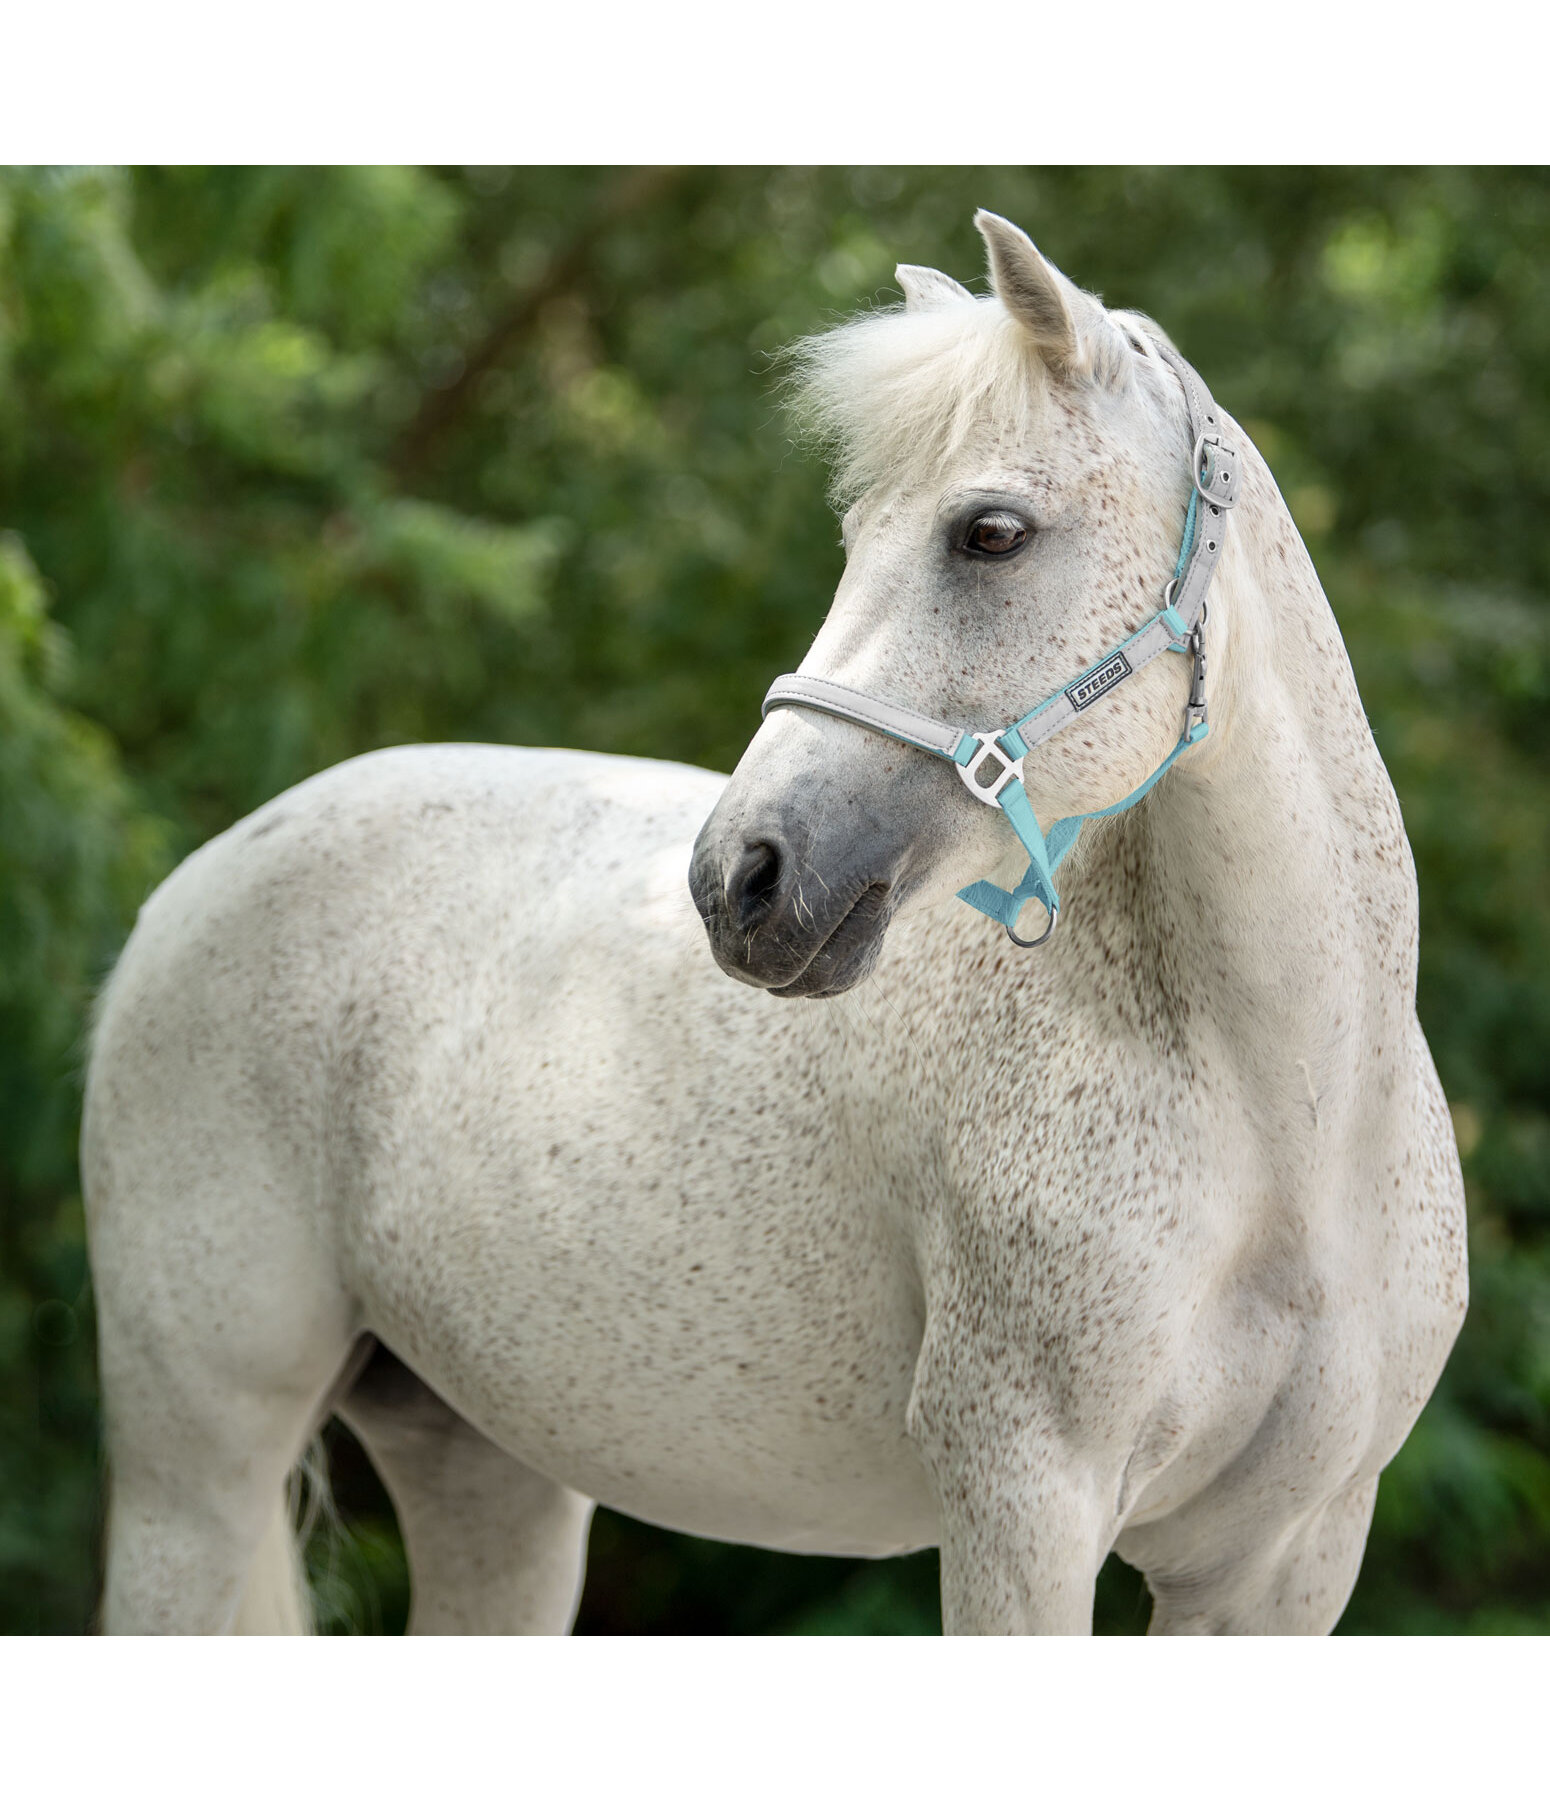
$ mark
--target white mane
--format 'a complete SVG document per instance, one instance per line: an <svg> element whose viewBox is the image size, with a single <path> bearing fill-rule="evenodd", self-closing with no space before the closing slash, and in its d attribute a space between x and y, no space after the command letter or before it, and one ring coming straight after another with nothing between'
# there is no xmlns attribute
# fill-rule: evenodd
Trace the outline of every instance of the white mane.
<svg viewBox="0 0 1550 1800"><path fill-rule="evenodd" d="M1028 337L997 299L989 297L952 302L926 310L896 308L867 314L796 342L787 349L789 406L800 432L823 450L832 463L831 499L840 510L882 481L907 488L930 478L988 415L1024 415L1041 402L1049 384L1044 365Z"/></svg>
<svg viewBox="0 0 1550 1800"><path fill-rule="evenodd" d="M1031 336L996 297L966 297L921 307L892 308L866 314L795 342L785 350L787 406L799 434L824 452L832 466L830 497L839 511L879 484L904 490L929 481L985 421L992 418L1026 418L1044 403L1050 387L1049 371ZM1122 387L1139 372L1157 398L1176 400L1175 383L1153 347L1154 340L1169 341L1152 322L1135 313L1105 313L1092 301L1097 327L1085 337L1083 377L1112 388Z"/></svg>

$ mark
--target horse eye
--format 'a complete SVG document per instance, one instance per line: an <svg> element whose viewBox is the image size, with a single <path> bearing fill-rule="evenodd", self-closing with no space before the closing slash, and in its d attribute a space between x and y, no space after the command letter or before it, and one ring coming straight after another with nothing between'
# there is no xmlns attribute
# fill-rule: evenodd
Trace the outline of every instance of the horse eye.
<svg viewBox="0 0 1550 1800"><path fill-rule="evenodd" d="M1027 527L1017 517L1004 513L987 513L976 518L969 527L966 534L964 547L976 553L989 556L1005 556L1021 548L1030 535Z"/></svg>

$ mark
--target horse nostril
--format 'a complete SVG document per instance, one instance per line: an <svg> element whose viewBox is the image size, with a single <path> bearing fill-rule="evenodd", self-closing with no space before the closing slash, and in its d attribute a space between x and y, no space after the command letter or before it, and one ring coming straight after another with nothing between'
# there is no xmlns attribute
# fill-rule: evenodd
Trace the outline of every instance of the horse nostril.
<svg viewBox="0 0 1550 1800"><path fill-rule="evenodd" d="M727 902L741 929L748 930L770 906L781 879L782 859L779 849L767 841L748 844L727 881Z"/></svg>

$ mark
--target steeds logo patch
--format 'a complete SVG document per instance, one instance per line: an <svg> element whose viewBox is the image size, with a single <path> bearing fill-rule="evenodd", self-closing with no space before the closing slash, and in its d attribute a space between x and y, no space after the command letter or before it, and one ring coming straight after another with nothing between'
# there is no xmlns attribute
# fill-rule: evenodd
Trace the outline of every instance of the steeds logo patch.
<svg viewBox="0 0 1550 1800"><path fill-rule="evenodd" d="M1075 710L1080 711L1131 673L1132 669L1123 652L1117 652L1100 666L1065 690L1065 694Z"/></svg>

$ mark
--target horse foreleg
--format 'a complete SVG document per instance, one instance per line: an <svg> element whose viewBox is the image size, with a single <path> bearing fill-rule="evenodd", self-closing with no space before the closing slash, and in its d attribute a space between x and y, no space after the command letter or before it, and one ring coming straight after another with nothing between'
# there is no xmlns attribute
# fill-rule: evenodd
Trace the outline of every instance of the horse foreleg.
<svg viewBox="0 0 1550 1800"><path fill-rule="evenodd" d="M336 1412L362 1442L394 1503L409 1563L412 1603L409 1630L417 1634L559 1634L570 1630L579 1600L593 1502L525 1467L480 1434L387 1351L381 1349Z"/></svg>
<svg viewBox="0 0 1550 1800"><path fill-rule="evenodd" d="M1370 1525L1377 1485L1374 1479L1338 1494L1312 1515L1264 1547L1196 1569L1148 1570L1148 1582L1155 1597L1150 1634L1326 1634L1337 1624L1357 1579Z"/></svg>
<svg viewBox="0 0 1550 1800"><path fill-rule="evenodd" d="M1079 1486L1064 1475L1038 1477L1027 1470L982 1470L957 1476L941 1501L941 1590L944 1634L1034 1634L1085 1635L1091 1632L1095 1584L1102 1558L1094 1509L1083 1499Z"/></svg>
<svg viewBox="0 0 1550 1800"><path fill-rule="evenodd" d="M1067 1455L1059 1436L1010 1405L999 1405L989 1387L964 1382L954 1356L937 1358L928 1347L918 1371L909 1413L910 1430L935 1484L939 1514L943 1631L947 1634L1090 1634L1097 1575L1112 1538L1113 1512L1101 1499L1099 1482Z"/></svg>

